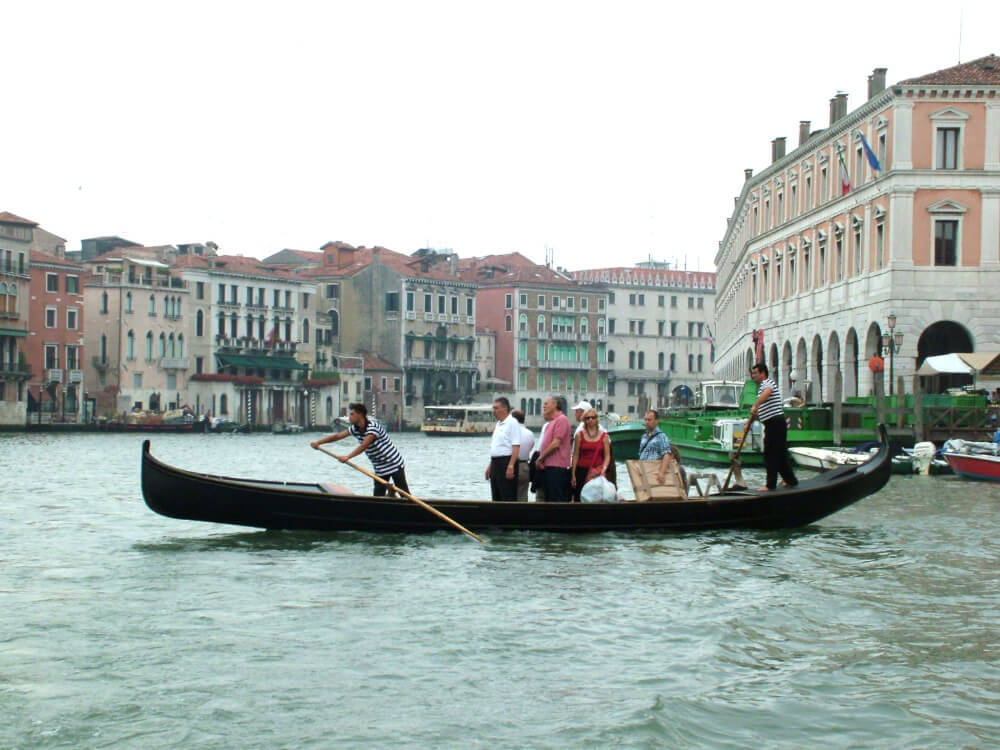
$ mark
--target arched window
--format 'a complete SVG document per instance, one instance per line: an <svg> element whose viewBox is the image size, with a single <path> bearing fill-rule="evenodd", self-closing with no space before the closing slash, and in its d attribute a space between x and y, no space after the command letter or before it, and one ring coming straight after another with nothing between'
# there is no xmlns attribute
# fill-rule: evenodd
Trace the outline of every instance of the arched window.
<svg viewBox="0 0 1000 750"><path fill-rule="evenodd" d="M700 373L703 369L703 356L704 355L701 354L697 355L697 368Z"/></svg>
<svg viewBox="0 0 1000 750"><path fill-rule="evenodd" d="M610 349L607 352L607 362L612 365L615 361L615 354L614 350Z"/></svg>
<svg viewBox="0 0 1000 750"><path fill-rule="evenodd" d="M132 293L127 291L126 295L126 299L125 312L129 313L133 312L132 303Z"/></svg>
<svg viewBox="0 0 1000 750"><path fill-rule="evenodd" d="M539 315L537 321L537 329L539 333L544 333L545 331L546 320L544 315Z"/></svg>
<svg viewBox="0 0 1000 750"><path fill-rule="evenodd" d="M165 334L161 332L159 339L159 357L166 357L166 339Z"/></svg>
<svg viewBox="0 0 1000 750"><path fill-rule="evenodd" d="M107 336L102 333L100 341L100 359L101 363L107 363Z"/></svg>
<svg viewBox="0 0 1000 750"><path fill-rule="evenodd" d="M149 297L149 307L148 311L150 315L155 315L156 312L155 307L155 297L151 294Z"/></svg>
<svg viewBox="0 0 1000 750"><path fill-rule="evenodd" d="M163 315L168 318L170 314L169 300L169 296L165 295L163 298Z"/></svg>
<svg viewBox="0 0 1000 750"><path fill-rule="evenodd" d="M177 357L184 357L184 339L183 334L178 334L177 341Z"/></svg>
<svg viewBox="0 0 1000 750"><path fill-rule="evenodd" d="M505 331L510 332L512 329L512 319L511 315L505 315Z"/></svg>
<svg viewBox="0 0 1000 750"><path fill-rule="evenodd" d="M688 359L688 364L689 372L694 372L694 356L693 354L689 354Z"/></svg>
<svg viewBox="0 0 1000 750"><path fill-rule="evenodd" d="M585 336L588 332L588 320L585 316L580 319L580 333Z"/></svg>
<svg viewBox="0 0 1000 750"><path fill-rule="evenodd" d="M519 332L524 333L528 333L528 320L527 315L523 313L519 315Z"/></svg>
<svg viewBox="0 0 1000 750"><path fill-rule="evenodd" d="M661 372L664 368L665 360L665 356L662 352L658 354L658 368Z"/></svg>
<svg viewBox="0 0 1000 750"><path fill-rule="evenodd" d="M644 369L644 352L639 352L638 355L638 369Z"/></svg>
<svg viewBox="0 0 1000 750"><path fill-rule="evenodd" d="M230 315L230 336L234 339L238 337L238 317L235 312Z"/></svg>
<svg viewBox="0 0 1000 750"><path fill-rule="evenodd" d="M253 322L254 320L252 315L248 315L246 319L246 337L249 339L253 338Z"/></svg>
<svg viewBox="0 0 1000 750"><path fill-rule="evenodd" d="M526 414L527 414L527 400L526 398L522 398L520 404L521 411Z"/></svg>
<svg viewBox="0 0 1000 750"><path fill-rule="evenodd" d="M153 358L153 335L151 331L148 331L145 337L145 357L146 361L151 361Z"/></svg>
<svg viewBox="0 0 1000 750"><path fill-rule="evenodd" d="M535 398L535 414L542 414L542 402L541 398Z"/></svg>
<svg viewBox="0 0 1000 750"><path fill-rule="evenodd" d="M520 371L518 380L520 388L527 388L527 373L524 371Z"/></svg>
<svg viewBox="0 0 1000 750"><path fill-rule="evenodd" d="M7 286L5 282L0 282L0 312L8 312L7 301ZM12 313L15 310L11 310Z"/></svg>
<svg viewBox="0 0 1000 750"><path fill-rule="evenodd" d="M218 322L217 335L220 337L225 337L225 314L220 312L218 316Z"/></svg>
<svg viewBox="0 0 1000 750"><path fill-rule="evenodd" d="M676 371L676 354L671 352L670 357L670 371Z"/></svg>
<svg viewBox="0 0 1000 750"><path fill-rule="evenodd" d="M228 396L225 394L221 394L219 401L219 411L222 416L228 414Z"/></svg>
<svg viewBox="0 0 1000 750"><path fill-rule="evenodd" d="M101 313L108 313L108 296L107 292L103 292L101 300Z"/></svg>
<svg viewBox="0 0 1000 750"><path fill-rule="evenodd" d="M128 360L134 360L135 356L134 346L135 348L135 338L134 331L129 330L127 334L126 349L126 356Z"/></svg>
<svg viewBox="0 0 1000 750"><path fill-rule="evenodd" d="M629 369L635 369L636 365L636 359L634 351L630 351L628 356L629 358Z"/></svg>
<svg viewBox="0 0 1000 750"><path fill-rule="evenodd" d="M339 313L335 310L332 309L327 312L330 319L330 337L339 337Z"/></svg>
<svg viewBox="0 0 1000 750"><path fill-rule="evenodd" d="M326 418L329 423L332 423L334 415L333 412L333 402L332 397L328 396L326 399Z"/></svg>
<svg viewBox="0 0 1000 750"><path fill-rule="evenodd" d="M304 319L302 327L303 334L302 335L302 343L309 343L310 331L309 321Z"/></svg>
<svg viewBox="0 0 1000 750"><path fill-rule="evenodd" d="M176 357L176 350L174 334L171 333L168 339L169 343L168 348L170 357Z"/></svg>

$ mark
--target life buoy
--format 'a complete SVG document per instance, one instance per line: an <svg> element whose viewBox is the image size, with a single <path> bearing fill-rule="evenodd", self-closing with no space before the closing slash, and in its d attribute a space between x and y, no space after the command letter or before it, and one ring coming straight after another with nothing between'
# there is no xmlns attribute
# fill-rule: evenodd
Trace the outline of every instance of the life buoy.
<svg viewBox="0 0 1000 750"><path fill-rule="evenodd" d="M880 355L875 355L869 360L868 365L869 369L874 373L879 373L884 371L884 360Z"/></svg>

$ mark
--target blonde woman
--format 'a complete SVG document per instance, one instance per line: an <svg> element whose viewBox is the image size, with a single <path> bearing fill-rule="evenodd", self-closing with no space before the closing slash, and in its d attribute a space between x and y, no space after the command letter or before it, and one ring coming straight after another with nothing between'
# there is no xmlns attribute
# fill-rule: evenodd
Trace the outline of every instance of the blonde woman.
<svg viewBox="0 0 1000 750"><path fill-rule="evenodd" d="M582 419L583 428L574 441L574 447L570 474L574 499L579 500L579 492L587 482L598 476L606 476L611 457L610 441L607 432L600 427L596 410L591 408L584 412Z"/></svg>

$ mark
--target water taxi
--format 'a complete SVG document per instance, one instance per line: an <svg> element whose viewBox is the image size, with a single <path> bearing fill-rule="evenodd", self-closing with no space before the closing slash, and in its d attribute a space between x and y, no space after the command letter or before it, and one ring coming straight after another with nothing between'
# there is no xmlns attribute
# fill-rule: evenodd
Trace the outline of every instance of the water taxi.
<svg viewBox="0 0 1000 750"><path fill-rule="evenodd" d="M424 420L420 428L423 433L429 436L445 437L487 435L491 434L496 422L490 403L489 404L426 406Z"/></svg>

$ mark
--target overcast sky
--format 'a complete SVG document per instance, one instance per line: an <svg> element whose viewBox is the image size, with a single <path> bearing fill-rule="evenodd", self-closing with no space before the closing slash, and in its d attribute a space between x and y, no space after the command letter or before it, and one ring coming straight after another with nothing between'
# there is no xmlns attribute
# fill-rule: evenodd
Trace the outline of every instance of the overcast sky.
<svg viewBox="0 0 1000 750"><path fill-rule="evenodd" d="M283 2L0 2L3 25L0 208L34 220L76 249L84 237L116 234L147 245L214 240L223 253L264 257L285 247L314 250L330 239L410 253L421 247L451 248L463 256L516 250L541 263L549 245L557 264L572 269L629 264L651 257L709 271L748 166L758 172L770 162L770 140L783 134L794 149L800 119L825 128L830 97L848 91L850 111L863 103L871 69L886 66L890 83L1000 51L1000 2L687 3L647 2Z"/></svg>

